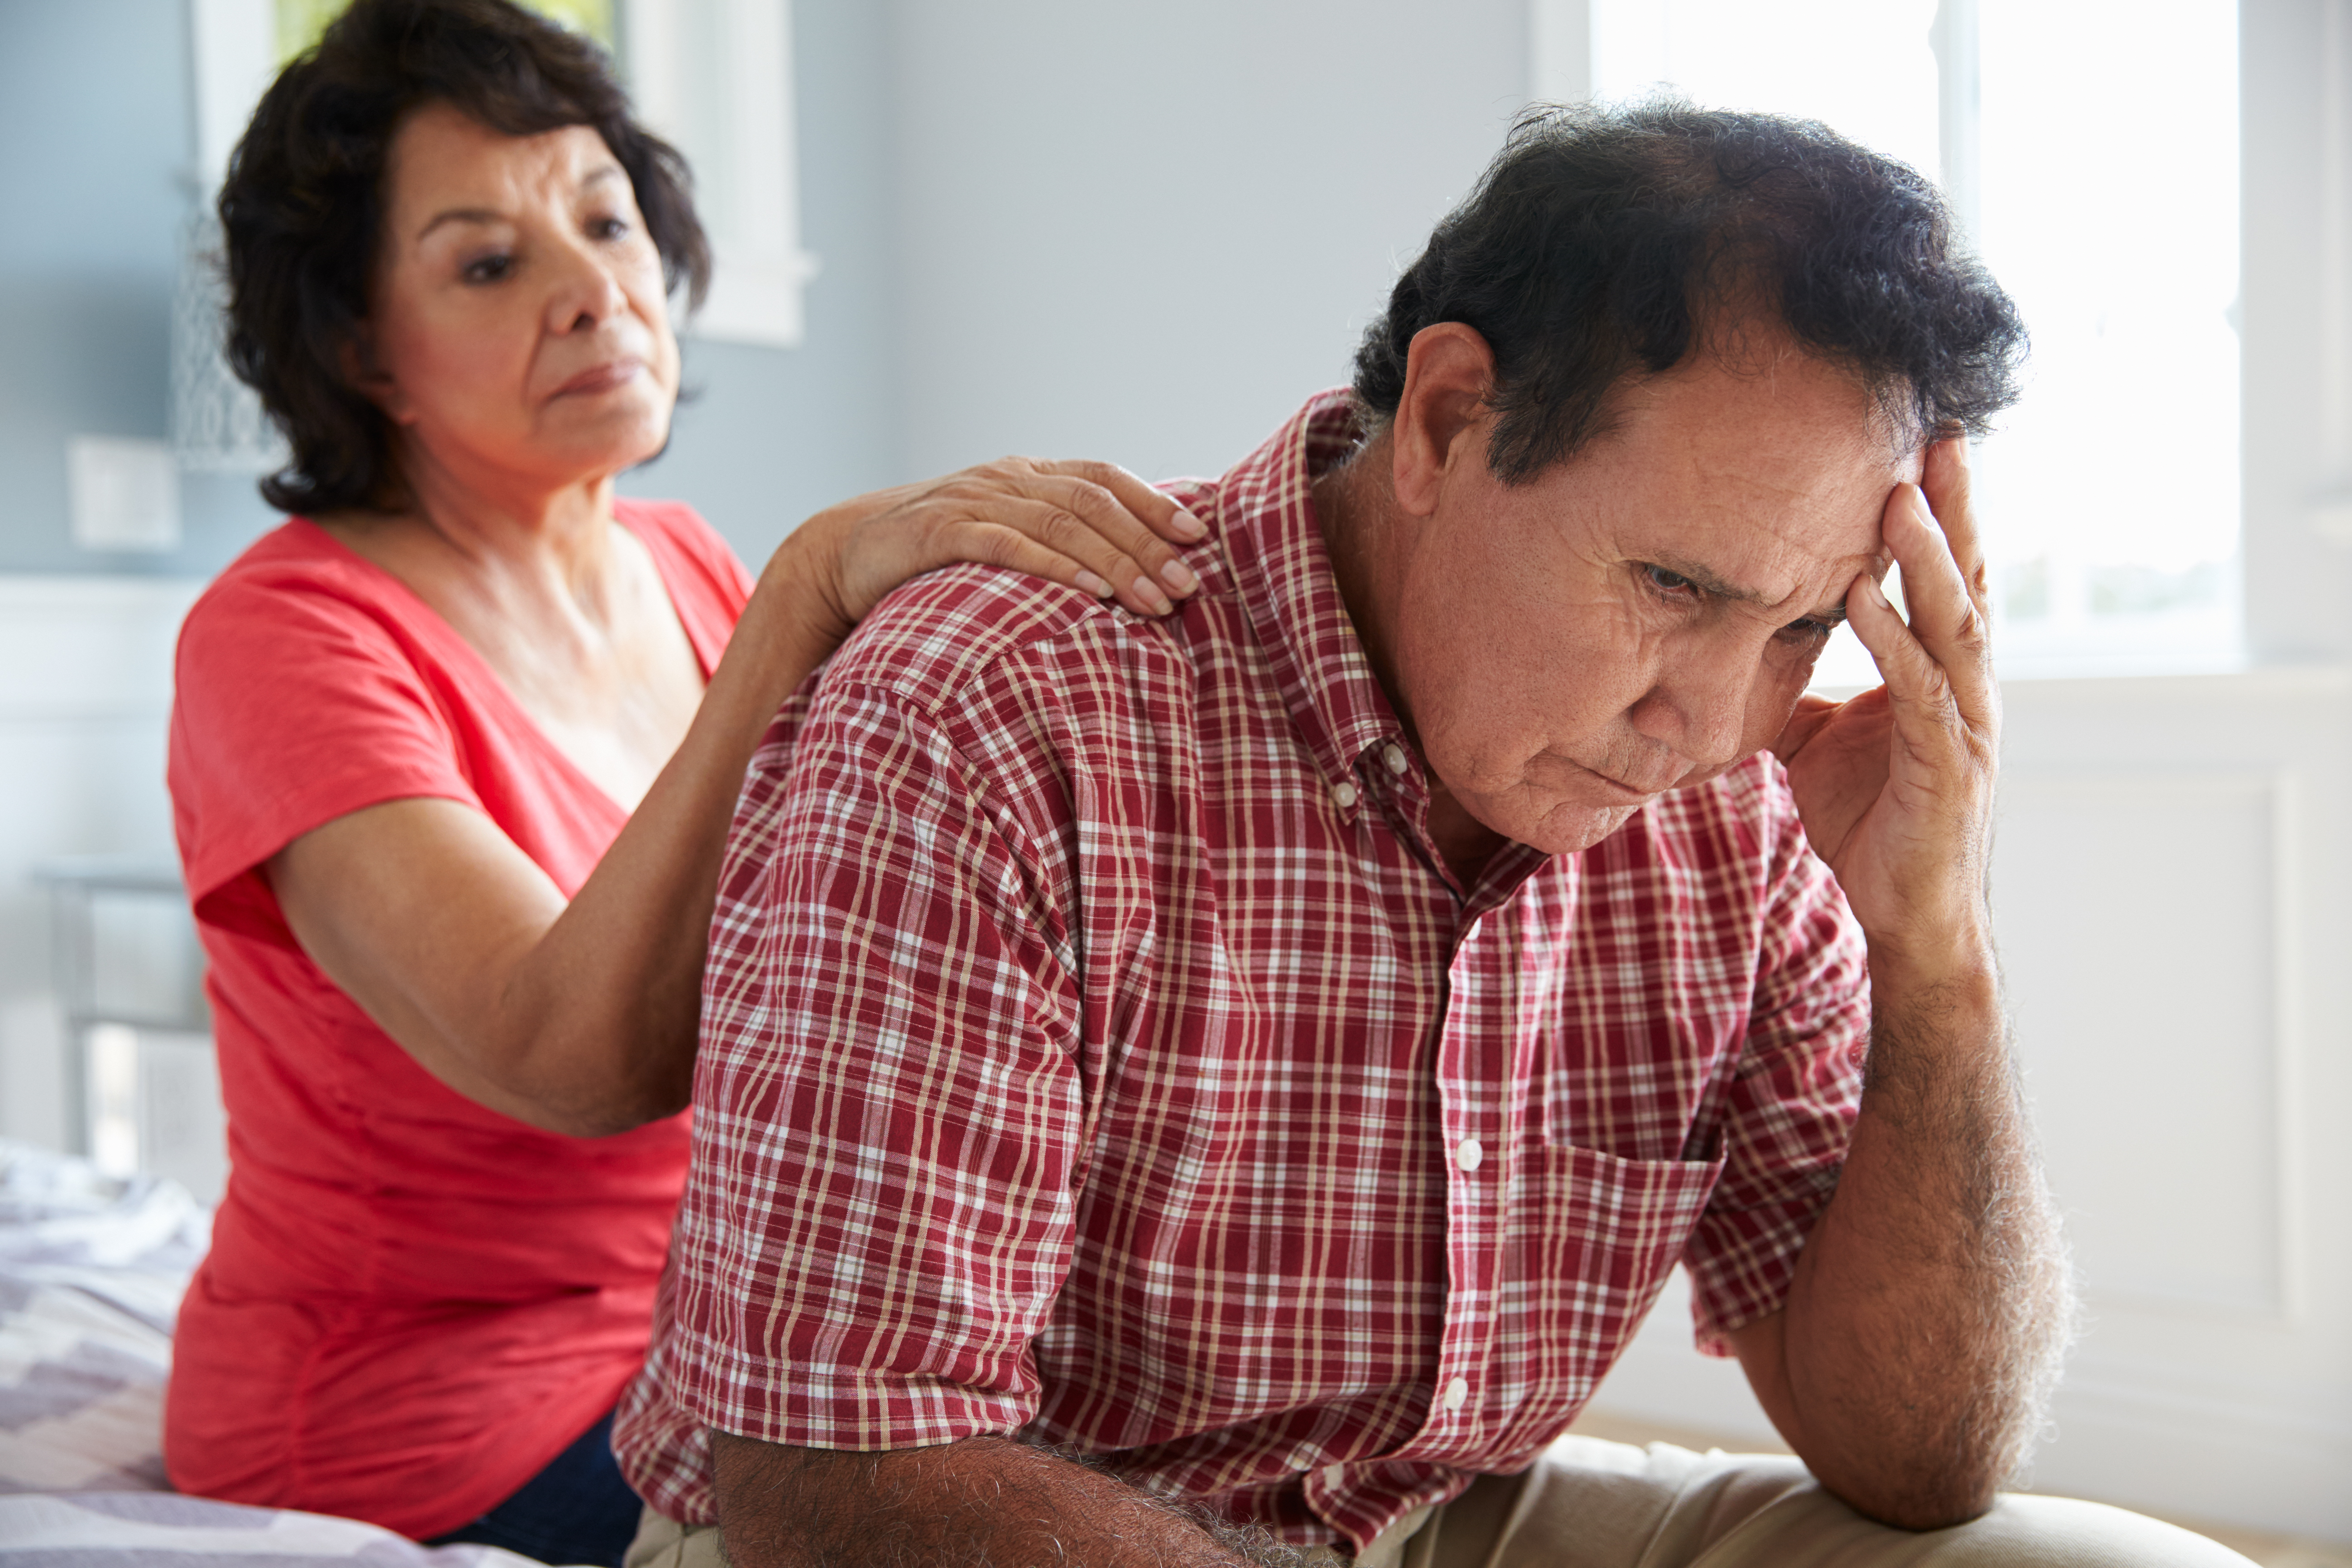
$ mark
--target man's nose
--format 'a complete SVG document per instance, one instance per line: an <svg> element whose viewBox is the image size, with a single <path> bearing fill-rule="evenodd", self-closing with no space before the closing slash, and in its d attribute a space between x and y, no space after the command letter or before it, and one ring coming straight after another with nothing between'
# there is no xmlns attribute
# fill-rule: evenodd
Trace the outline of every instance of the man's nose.
<svg viewBox="0 0 2352 1568"><path fill-rule="evenodd" d="M1730 642L1712 640L1670 650L1651 687L1631 715L1637 731L1670 748L1696 769L1717 769L1729 765L1741 756L1748 703L1759 668L1759 651Z"/></svg>

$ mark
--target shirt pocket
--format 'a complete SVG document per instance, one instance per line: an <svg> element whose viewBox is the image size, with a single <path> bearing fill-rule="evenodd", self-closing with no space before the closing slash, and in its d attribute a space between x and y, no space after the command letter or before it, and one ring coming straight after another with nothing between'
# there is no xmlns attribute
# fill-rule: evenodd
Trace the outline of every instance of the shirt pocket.
<svg viewBox="0 0 2352 1568"><path fill-rule="evenodd" d="M1679 1259L1723 1169L1723 1160L1633 1160L1576 1145L1531 1145L1509 1226L1503 1300L1519 1304L1503 1325L1502 1342L1514 1352L1504 1361L1525 1368L1526 1382L1502 1407L1514 1410L1501 1447L1529 1456L1574 1416L1645 1317Z"/></svg>

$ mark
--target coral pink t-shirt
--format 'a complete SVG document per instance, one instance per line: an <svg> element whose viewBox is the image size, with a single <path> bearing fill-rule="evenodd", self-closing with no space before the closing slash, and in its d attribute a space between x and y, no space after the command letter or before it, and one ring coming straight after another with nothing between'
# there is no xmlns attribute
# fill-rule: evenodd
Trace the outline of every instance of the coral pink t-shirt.
<svg viewBox="0 0 2352 1568"><path fill-rule="evenodd" d="M686 1115L595 1141L547 1133L472 1102L430 1076L306 958L286 925L263 866L281 847L331 819L394 797L446 797L481 809L571 897L596 866L628 815L549 742L467 643L398 580L299 518L257 541L196 602L180 637L168 772L185 877L211 965L207 983L228 1116L231 1173L207 1256L181 1310L166 1415L166 1458L174 1485L199 1495L357 1517L421 1538L453 1530L509 1496L608 1409L645 1356L652 1301L689 1153ZM752 585L726 544L687 507L620 500L615 516L649 549L706 676L718 660Z"/></svg>

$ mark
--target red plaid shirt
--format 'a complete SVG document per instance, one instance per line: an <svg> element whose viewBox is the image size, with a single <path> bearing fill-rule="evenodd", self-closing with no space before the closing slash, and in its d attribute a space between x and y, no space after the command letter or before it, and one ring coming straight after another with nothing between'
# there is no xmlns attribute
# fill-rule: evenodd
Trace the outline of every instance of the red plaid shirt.
<svg viewBox="0 0 2352 1568"><path fill-rule="evenodd" d="M1366 1542L1411 1510L1531 1461L1577 1413L1680 1260L1694 1275L1702 1342L1778 1308L1805 1237L1833 1188L1855 1107L1868 1005L1859 933L1769 756L1650 805L1599 847L1555 858L1511 846L1465 891L1428 837L1426 781L1348 622L1313 515L1308 480L1353 438L1349 401L1324 394L1222 481L1171 487L1213 532L1186 556L1205 586L1171 619L1147 620L1072 591L973 567L935 574L891 596L780 722L752 764L724 870L705 990L693 1163L650 1362L623 1406L617 1444L631 1481L666 1515L710 1520L706 1425L780 1445L877 1451L996 1433L1092 1452L1142 1488L1206 1500L1300 1542Z"/></svg>

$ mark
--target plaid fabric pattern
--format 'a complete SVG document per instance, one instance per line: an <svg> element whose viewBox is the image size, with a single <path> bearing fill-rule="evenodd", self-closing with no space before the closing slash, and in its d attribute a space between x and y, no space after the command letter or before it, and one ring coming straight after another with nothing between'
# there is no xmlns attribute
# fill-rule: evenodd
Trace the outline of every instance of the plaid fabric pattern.
<svg viewBox="0 0 2352 1568"><path fill-rule="evenodd" d="M930 575L887 600L776 727L751 769L725 866L706 985L693 1163L648 1365L625 1402L617 1439L632 1483L672 1518L710 1520L706 1426L778 1444L874 1451L999 1433L1096 1453L1140 1487L1201 1500L1302 1542L1366 1542L1409 1510L1529 1461L1575 1415L1680 1260L1694 1272L1703 1342L1779 1306L1802 1241L1834 1184L1856 1102L1867 1005L1860 938L1769 756L1653 804L1594 849L1553 858L1509 847L1468 889L1454 882L1426 831L1426 782L1349 625L1312 514L1308 479L1354 438L1349 402L1326 393L1222 481L1171 487L1213 533L1187 555L1204 590L1159 622L1035 581L966 567Z"/></svg>

